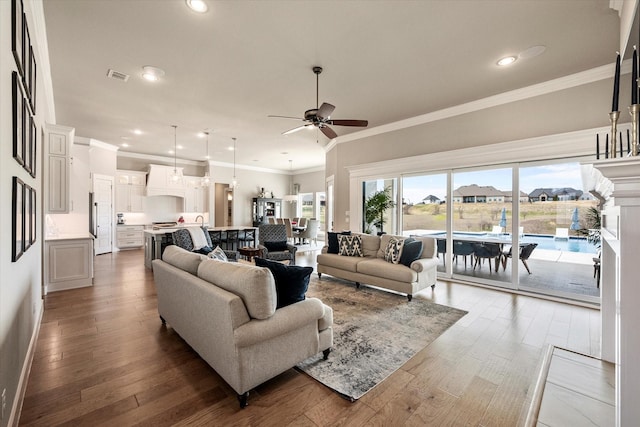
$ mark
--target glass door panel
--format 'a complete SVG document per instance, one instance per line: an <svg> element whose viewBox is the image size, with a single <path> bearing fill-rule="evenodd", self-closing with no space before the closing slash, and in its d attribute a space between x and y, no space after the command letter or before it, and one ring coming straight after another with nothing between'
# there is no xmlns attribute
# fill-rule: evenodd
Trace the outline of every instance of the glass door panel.
<svg viewBox="0 0 640 427"><path fill-rule="evenodd" d="M446 204L447 184L447 174L442 174L430 175L410 176L402 177L402 232L403 236L420 235L429 235L437 238L439 263L438 268L439 273L446 273L446 262L445 257L447 221L447 208Z"/></svg>
<svg viewBox="0 0 640 427"><path fill-rule="evenodd" d="M507 263L503 263L504 259L503 254L508 254L512 244L512 207L513 197L511 168L502 168L471 171L454 172L452 176L453 199L452 220L452 275L464 279L501 286L512 287L511 272Z"/></svg>
<svg viewBox="0 0 640 427"><path fill-rule="evenodd" d="M362 228L363 232L377 234L383 233L394 234L398 234L397 196L398 192L396 178L363 181L363 221ZM385 209L380 209L381 203L386 199L391 202L392 206ZM386 194L389 197L381 197L382 193Z"/></svg>
<svg viewBox="0 0 640 427"><path fill-rule="evenodd" d="M528 245L528 253L523 254L518 270L519 288L524 290L589 301L599 301L600 291L594 275L594 262L599 258L599 242L591 242L587 239L588 229L596 228L595 219L599 220L597 202L591 194L582 192L583 186L580 165L576 163L556 163L522 167L518 170L521 190L528 195L526 201L520 205L520 226L522 230L522 245Z"/></svg>

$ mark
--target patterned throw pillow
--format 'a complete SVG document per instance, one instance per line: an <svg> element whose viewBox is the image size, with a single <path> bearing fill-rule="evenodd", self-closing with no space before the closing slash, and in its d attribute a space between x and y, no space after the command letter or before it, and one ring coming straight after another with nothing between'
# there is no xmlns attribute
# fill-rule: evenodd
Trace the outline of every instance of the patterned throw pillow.
<svg viewBox="0 0 640 427"><path fill-rule="evenodd" d="M362 257L362 241L361 236L357 235L338 235L339 251L339 255L346 256L353 256Z"/></svg>
<svg viewBox="0 0 640 427"><path fill-rule="evenodd" d="M209 258L221 261L228 261L228 259L224 251L219 247L221 246L217 246L215 249L207 254Z"/></svg>
<svg viewBox="0 0 640 427"><path fill-rule="evenodd" d="M385 261L393 263L398 264L400 260L404 243L404 239L398 239L391 237L386 247L384 253L384 257Z"/></svg>

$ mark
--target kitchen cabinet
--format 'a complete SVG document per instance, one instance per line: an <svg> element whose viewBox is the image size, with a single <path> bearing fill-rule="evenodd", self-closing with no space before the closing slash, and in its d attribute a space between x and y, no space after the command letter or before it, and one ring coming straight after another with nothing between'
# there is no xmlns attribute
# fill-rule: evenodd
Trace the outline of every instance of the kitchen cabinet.
<svg viewBox="0 0 640 427"><path fill-rule="evenodd" d="M47 292L64 290L88 286L92 286L93 282L93 236L86 234L79 234L75 235L63 235L47 238L45 242L45 283Z"/></svg>
<svg viewBox="0 0 640 427"><path fill-rule="evenodd" d="M184 176L185 185L184 212L193 213L203 213L208 210L206 208L207 200L207 193L208 187L201 186L201 177Z"/></svg>
<svg viewBox="0 0 640 427"><path fill-rule="evenodd" d="M117 225L116 230L116 246L120 249L139 248L144 246L144 225Z"/></svg>
<svg viewBox="0 0 640 427"><path fill-rule="evenodd" d="M253 226L256 227L263 223L267 223L269 217L280 218L281 216L281 208L282 200L273 198L253 198L252 208L253 210Z"/></svg>
<svg viewBox="0 0 640 427"><path fill-rule="evenodd" d="M124 171L117 171L116 178L116 200L115 207L117 213L138 212L144 212L143 202L145 195L146 172Z"/></svg>
<svg viewBox="0 0 640 427"><path fill-rule="evenodd" d="M168 166L150 164L146 189L146 196L166 196L185 197L185 188L183 172L183 168L179 167L176 168ZM174 180L174 172L177 174Z"/></svg>
<svg viewBox="0 0 640 427"><path fill-rule="evenodd" d="M45 127L45 170L46 177L45 202L45 209L46 213L57 214L69 213L70 161L70 151L76 129L58 125L47 124Z"/></svg>

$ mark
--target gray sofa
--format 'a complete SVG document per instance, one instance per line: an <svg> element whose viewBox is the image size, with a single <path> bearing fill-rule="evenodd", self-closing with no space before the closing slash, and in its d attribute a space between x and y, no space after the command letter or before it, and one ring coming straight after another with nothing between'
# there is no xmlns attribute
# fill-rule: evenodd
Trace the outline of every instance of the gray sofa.
<svg viewBox="0 0 640 427"><path fill-rule="evenodd" d="M405 237L388 235L376 236L365 234L359 234L362 239L362 249L363 257L348 256L326 253L329 247L325 246L317 257L317 270L320 280L323 273L336 277L356 282L357 288L362 283L384 288L407 294L409 302L414 294L430 286L434 289L437 279L437 262L436 239L428 237L417 237L413 239L422 241L423 249L421 257L411 263L410 267L400 264L394 264L384 260L384 251L391 237L405 240Z"/></svg>
<svg viewBox="0 0 640 427"><path fill-rule="evenodd" d="M245 408L250 390L321 351L327 359L333 340L333 310L314 297L277 309L277 298L274 278L269 269L248 264L217 261L172 245L166 248L161 259L153 260L153 270L157 294L159 315L163 323L167 323L237 392L241 407Z"/></svg>

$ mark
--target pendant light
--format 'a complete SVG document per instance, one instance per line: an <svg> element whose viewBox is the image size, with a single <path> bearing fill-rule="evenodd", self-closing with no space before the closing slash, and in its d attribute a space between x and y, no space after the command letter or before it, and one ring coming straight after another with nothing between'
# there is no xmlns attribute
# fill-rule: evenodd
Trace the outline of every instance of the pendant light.
<svg viewBox="0 0 640 427"><path fill-rule="evenodd" d="M231 188L234 189L237 187L236 170L236 139L237 138L233 137L233 178Z"/></svg>
<svg viewBox="0 0 640 427"><path fill-rule="evenodd" d="M206 154L205 158L207 159L207 169L205 172L204 176L201 180L201 186L206 187L210 185L211 179L210 181L209 166L210 168L209 159L210 159L209 152L209 142L208 140L209 136L209 132L205 131L206 132L202 132L206 135Z"/></svg>
<svg viewBox="0 0 640 427"><path fill-rule="evenodd" d="M180 177L177 171L177 125L171 125L174 129L174 169L172 174L171 175L171 179L174 183L178 181Z"/></svg>
<svg viewBox="0 0 640 427"><path fill-rule="evenodd" d="M292 203L297 201L297 195L294 194L293 187L293 183L292 164L292 160L289 160L290 177L289 194L288 194L283 197L284 201L286 201Z"/></svg>

